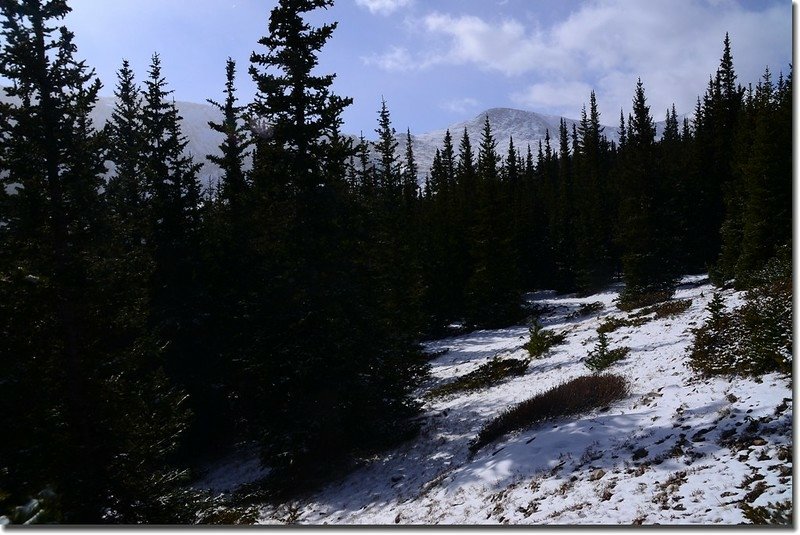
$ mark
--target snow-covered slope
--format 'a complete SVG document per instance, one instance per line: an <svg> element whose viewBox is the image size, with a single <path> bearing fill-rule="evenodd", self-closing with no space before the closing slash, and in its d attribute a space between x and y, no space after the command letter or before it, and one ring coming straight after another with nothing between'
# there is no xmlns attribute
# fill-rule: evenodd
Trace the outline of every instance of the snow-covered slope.
<svg viewBox="0 0 800 535"><path fill-rule="evenodd" d="M532 294L530 299L555 307L543 320L547 328L568 333L565 344L555 347L547 357L532 362L526 374L482 391L426 402L425 424L418 438L361 466L348 476L297 502L262 507L261 523L346 524L730 524L747 522L741 505L760 506L792 499L792 395L790 379L773 373L759 379L720 377L702 380L688 369L686 351L692 340L691 328L701 324L713 290L705 277L686 277L675 298L693 300L688 310L679 316L652 320L638 327L622 327L608 335L612 346L630 346L631 353L607 371L623 375L630 381L631 395L602 411L549 421L497 440L470 457L467 446L485 422L510 406L569 379L590 373L583 361L597 340L596 328L607 316L626 317L613 304L619 288L586 298L559 297L546 293ZM428 351L447 351L433 360L430 387L470 372L495 356L525 358L526 326L483 331L428 343ZM582 303L601 301L604 309L585 318L569 317ZM729 307L740 304L741 296L729 290L723 294Z"/></svg>
<svg viewBox="0 0 800 535"><path fill-rule="evenodd" d="M182 118L182 130L188 141L187 151L192 155L197 163L204 164L200 174L205 184L219 176L219 168L205 158L207 154L218 154L223 136L208 127L209 121L220 122L222 118L221 113L211 105L176 101L178 111ZM92 114L92 119L98 128L105 124L111 116L114 105L114 98L104 97L99 100Z"/></svg>
<svg viewBox="0 0 800 535"><path fill-rule="evenodd" d="M480 113L470 120L453 124L445 128L418 135L412 134L412 145L422 177L429 173L437 148L442 148L446 130L450 130L456 154L465 128L475 154L477 154L486 117L488 116L497 145L497 151L504 159L508 152L509 139L513 137L515 149L525 155L529 144L535 159L538 149L539 140L543 142L549 130L551 141L551 146L554 150L558 148L558 134L561 117L508 108L493 108ZM610 139L617 140L617 128L606 126L605 133ZM401 135L399 154L405 154L406 138ZM577 121L565 118L569 131Z"/></svg>

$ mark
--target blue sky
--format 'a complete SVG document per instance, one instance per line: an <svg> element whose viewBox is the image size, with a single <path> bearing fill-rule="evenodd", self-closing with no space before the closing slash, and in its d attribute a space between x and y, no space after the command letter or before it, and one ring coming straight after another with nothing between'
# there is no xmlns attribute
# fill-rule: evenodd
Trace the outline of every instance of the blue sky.
<svg viewBox="0 0 800 535"><path fill-rule="evenodd" d="M745 1L725 0L595 0L577 3L564 0L338 0L332 9L312 14L312 22L339 21L339 27L319 58L321 72L337 72L336 93L356 99L345 115L345 131L372 136L382 96L387 99L395 128L420 133L470 118L489 107L512 107L576 118L594 88L604 124L617 124L620 108L628 112L637 77L641 76L656 121L663 119L664 111L674 102L679 113L690 113L719 62L725 31L731 34L735 67L741 83L756 82L767 65L776 73L786 69L791 60L792 4L786 0ZM72 0L67 24L75 33L80 56L96 69L105 86L103 93L110 96L122 57L130 60L139 78L144 78L152 52L161 53L165 75L178 100L201 102L208 98L220 98L224 80L224 62L229 55L238 62L240 99L249 102L255 89L247 73L249 55L267 30L269 12L278 0Z"/></svg>

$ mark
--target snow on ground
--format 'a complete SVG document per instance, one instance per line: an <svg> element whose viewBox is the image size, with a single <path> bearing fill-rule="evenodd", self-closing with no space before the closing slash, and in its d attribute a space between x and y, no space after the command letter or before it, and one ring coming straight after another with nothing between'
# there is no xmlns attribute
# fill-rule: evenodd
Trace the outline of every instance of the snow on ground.
<svg viewBox="0 0 800 535"><path fill-rule="evenodd" d="M302 501L262 508L261 523L342 524L731 524L747 522L740 504L744 501L754 507L792 499L791 438L792 405L790 379L774 374L757 379L721 377L700 380L688 367L686 351L692 340L691 328L702 324L713 289L705 277L686 277L674 297L693 300L690 309L677 317L652 320L638 327L623 327L609 334L611 347L630 346L630 355L607 370L627 377L632 393L603 411L553 420L501 438L470 456L467 447L484 423L508 407L567 380L590 373L582 362L597 341L596 329L604 318L629 316L613 306L620 287L584 298L546 293L531 294L528 299L553 308L543 318L544 327L568 334L565 344L555 347L546 357L532 361L526 374L481 391L426 402L424 426L418 438L369 462ZM432 353L448 350L432 360L432 378L426 388L469 372L494 357L528 357L522 346L528 339L527 326L477 332L431 342L426 348ZM600 301L604 309L584 317L574 317L580 305ZM741 302L740 296L729 290L723 294L729 304Z"/></svg>

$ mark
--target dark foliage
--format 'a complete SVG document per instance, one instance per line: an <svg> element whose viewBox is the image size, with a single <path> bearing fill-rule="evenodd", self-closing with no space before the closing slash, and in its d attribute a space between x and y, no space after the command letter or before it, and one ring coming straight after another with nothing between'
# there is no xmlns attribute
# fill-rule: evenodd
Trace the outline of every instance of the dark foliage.
<svg viewBox="0 0 800 535"><path fill-rule="evenodd" d="M792 362L792 279L791 262L787 246L782 252L782 257L771 260L765 268L752 277L756 284L747 292L745 304L734 310L727 310L719 294L715 294L707 308L709 317L701 327L695 330L695 340L690 352L692 366L703 374L727 374L758 375L775 371L791 374Z"/></svg>
<svg viewBox="0 0 800 535"><path fill-rule="evenodd" d="M532 324L529 328L530 339L523 347L528 351L531 358L539 358L545 355L551 347L562 344L567 336L563 333L555 333L551 331L543 329L542 325L538 320L534 320Z"/></svg>
<svg viewBox="0 0 800 535"><path fill-rule="evenodd" d="M635 327L640 326L648 322L650 318L642 317L627 318L607 317L600 325L597 329L598 334L604 334L612 332L622 327Z"/></svg>
<svg viewBox="0 0 800 535"><path fill-rule="evenodd" d="M672 296L672 291L658 291L654 292L648 292L643 294L627 293L621 294L617 304L618 308L626 312L630 312L634 310L652 306L668 300Z"/></svg>
<svg viewBox="0 0 800 535"><path fill-rule="evenodd" d="M528 367L529 361L518 359L502 359L495 357L475 370L452 381L436 387L426 394L426 398L437 398L459 393L473 391L490 387L499 383L506 379L511 377L524 375Z"/></svg>
<svg viewBox="0 0 800 535"><path fill-rule="evenodd" d="M684 313L692 304L692 299L685 299L683 300L673 300L643 308L640 310L631 314L631 318L637 318L654 314L656 319L660 319L674 316Z"/></svg>
<svg viewBox="0 0 800 535"><path fill-rule="evenodd" d="M629 347L622 347L610 349L608 341L607 334L598 330L599 335L596 347L590 352L584 364L593 371L597 372L607 368L613 363L625 358L630 351Z"/></svg>

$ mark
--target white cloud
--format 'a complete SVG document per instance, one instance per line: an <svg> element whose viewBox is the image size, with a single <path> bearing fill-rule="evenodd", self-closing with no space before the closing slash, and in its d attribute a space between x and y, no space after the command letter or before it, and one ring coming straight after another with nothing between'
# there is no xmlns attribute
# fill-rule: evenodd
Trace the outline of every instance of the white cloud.
<svg viewBox="0 0 800 535"><path fill-rule="evenodd" d="M411 4L412 0L355 0L356 4L369 10L373 14L389 15L398 10Z"/></svg>
<svg viewBox="0 0 800 535"><path fill-rule="evenodd" d="M550 53L545 49L546 43L538 33L531 33L518 21L511 19L490 23L476 16L466 15L455 17L449 14L431 13L423 19L424 27L429 33L445 37L449 41L445 50L438 55L436 62L441 63L467 64L473 63L484 69L497 70L507 75L517 75L538 67L550 68L556 66L553 62L558 61L558 54Z"/></svg>
<svg viewBox="0 0 800 535"><path fill-rule="evenodd" d="M382 54L373 54L372 56L362 57L362 62L366 65L374 65L386 71L395 72L405 72L417 69L421 67L419 63L415 62L408 50L402 47L391 47L388 51Z"/></svg>
<svg viewBox="0 0 800 535"><path fill-rule="evenodd" d="M457 98L442 103L440 107L446 111L458 114L463 114L471 110L473 110L480 104L476 99L469 97L465 97L463 98Z"/></svg>
<svg viewBox="0 0 800 535"><path fill-rule="evenodd" d="M536 110L548 109L560 115L575 116L577 112L587 100L592 88L589 84L577 81L556 81L554 82L543 82L534 84L522 91L512 93L511 98L516 104Z"/></svg>
<svg viewBox="0 0 800 535"><path fill-rule="evenodd" d="M512 18L493 20L476 16L430 12L417 25L426 39L426 55L418 57L407 49L394 49L372 63L391 70L428 67L439 64L473 66L514 78L535 76L536 82L512 95L514 101L536 108L572 110L568 115L576 115L592 89L596 90L601 113L606 121L616 122L620 108L629 109L636 80L641 76L654 118L661 121L665 109L675 102L680 113L691 112L698 94L704 90L707 79L717 68L722 51L722 41L726 32L730 33L733 45L734 65L742 83L757 81L767 63L775 71L788 68L781 61L789 61L792 37L790 8L781 4L741 4L724 0L650 0L644 3L621 0L598 0L580 5L565 19L546 28L540 27L536 21L524 23Z"/></svg>

